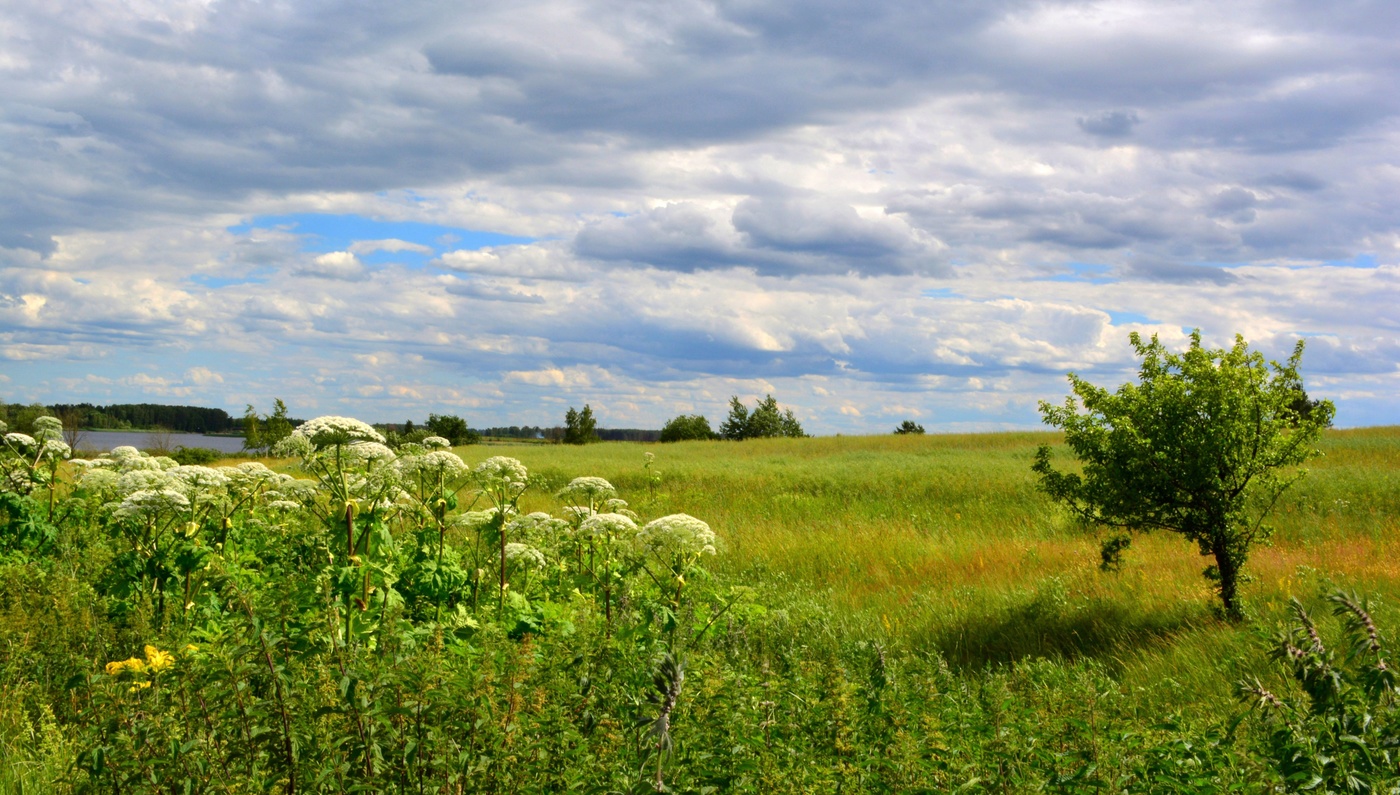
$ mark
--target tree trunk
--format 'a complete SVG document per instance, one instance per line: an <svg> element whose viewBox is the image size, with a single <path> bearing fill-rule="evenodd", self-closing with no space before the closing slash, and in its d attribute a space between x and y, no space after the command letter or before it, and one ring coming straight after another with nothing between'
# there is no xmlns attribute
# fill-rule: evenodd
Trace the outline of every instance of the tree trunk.
<svg viewBox="0 0 1400 795"><path fill-rule="evenodd" d="M1213 543L1212 550L1215 559L1218 576L1217 590L1222 600L1225 617L1232 622L1239 622L1244 618L1237 592L1239 572L1244 562L1243 556L1236 553L1223 538Z"/></svg>

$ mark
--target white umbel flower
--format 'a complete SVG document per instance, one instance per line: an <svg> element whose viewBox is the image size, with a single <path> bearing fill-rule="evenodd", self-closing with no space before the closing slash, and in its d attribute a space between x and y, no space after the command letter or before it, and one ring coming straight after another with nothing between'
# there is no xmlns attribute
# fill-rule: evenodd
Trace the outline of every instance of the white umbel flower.
<svg viewBox="0 0 1400 795"><path fill-rule="evenodd" d="M27 451L36 445L36 440L32 437L24 433L13 432L5 435L4 439L6 443L23 451Z"/></svg>
<svg viewBox="0 0 1400 795"><path fill-rule="evenodd" d="M43 416L35 419L33 423L35 439L42 441L56 441L62 439L63 431L62 422L58 418L50 416Z"/></svg>
<svg viewBox="0 0 1400 795"><path fill-rule="evenodd" d="M562 500L579 503L598 503L616 495L616 489L610 482L600 477L586 476L573 479L566 487L559 492L558 497Z"/></svg>
<svg viewBox="0 0 1400 795"><path fill-rule="evenodd" d="M343 449L345 454L360 461L373 462L392 462L397 456L393 451L382 443L369 441L367 442L359 442L347 445Z"/></svg>
<svg viewBox="0 0 1400 795"><path fill-rule="evenodd" d="M501 484L509 484L522 486L528 481L528 473L526 468L518 459L502 456L493 456L478 464L472 471L473 476L485 485L490 486Z"/></svg>
<svg viewBox="0 0 1400 795"><path fill-rule="evenodd" d="M310 441L313 446L319 449L337 445L344 445L356 442L368 442L385 443L385 438L368 424L352 418L328 415L311 420L296 428L292 434Z"/></svg>
<svg viewBox="0 0 1400 795"><path fill-rule="evenodd" d="M641 551L652 554L664 560L670 560L716 554L715 535L707 523L684 513L665 516L647 523L636 535L635 542Z"/></svg>
<svg viewBox="0 0 1400 795"><path fill-rule="evenodd" d="M600 513L587 518L580 527L580 533L601 541L629 540L639 531L636 523L628 516L616 513Z"/></svg>
<svg viewBox="0 0 1400 795"><path fill-rule="evenodd" d="M128 495L114 511L119 518L148 519L164 514L182 511L189 507L189 502L185 495L173 489L163 489L141 490Z"/></svg>
<svg viewBox="0 0 1400 795"><path fill-rule="evenodd" d="M541 551L527 544L513 542L505 545L505 555L508 562L513 565L529 569L543 569L546 565L546 559Z"/></svg>
<svg viewBox="0 0 1400 795"><path fill-rule="evenodd" d="M422 440L422 445L427 448L447 449L451 447L450 440L440 436L429 436Z"/></svg>
<svg viewBox="0 0 1400 795"><path fill-rule="evenodd" d="M211 467L195 465L182 465L170 470L168 474L198 489L208 489L221 488L230 484L230 478L223 473Z"/></svg>
<svg viewBox="0 0 1400 795"><path fill-rule="evenodd" d="M436 450L417 456L408 456L400 459L396 464L405 476L430 475L440 475L449 478L465 476L469 471L467 466L458 455L445 450Z"/></svg>

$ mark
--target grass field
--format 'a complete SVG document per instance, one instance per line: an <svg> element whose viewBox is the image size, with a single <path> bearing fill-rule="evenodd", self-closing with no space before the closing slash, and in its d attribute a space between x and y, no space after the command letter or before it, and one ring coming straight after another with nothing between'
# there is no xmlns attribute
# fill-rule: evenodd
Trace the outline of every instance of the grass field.
<svg viewBox="0 0 1400 795"><path fill-rule="evenodd" d="M1046 433L846 437L654 444L609 443L582 447L525 445L458 448L468 462L504 452L517 457L541 480L527 504L548 510L553 489L584 472L606 477L649 514L683 511L707 519L726 545L715 566L725 575L772 592L801 591L830 601L855 637L884 637L912 647L935 646L953 663L972 666L1038 656L1094 657L1153 700L1216 704L1244 668L1258 667L1260 629L1277 623L1290 596L1311 601L1332 584L1381 597L1383 620L1393 624L1400 598L1400 427L1329 431L1308 475L1284 496L1270 522L1276 529L1271 545L1256 550L1246 568L1252 579L1243 590L1256 619L1246 627L1233 627L1215 617L1216 598L1201 573L1209 561L1177 535L1157 534L1136 540L1119 573L1100 573L1094 533L1073 523L1036 490L1030 463L1036 447L1058 438ZM652 495L644 468L644 452L653 452L660 481Z"/></svg>

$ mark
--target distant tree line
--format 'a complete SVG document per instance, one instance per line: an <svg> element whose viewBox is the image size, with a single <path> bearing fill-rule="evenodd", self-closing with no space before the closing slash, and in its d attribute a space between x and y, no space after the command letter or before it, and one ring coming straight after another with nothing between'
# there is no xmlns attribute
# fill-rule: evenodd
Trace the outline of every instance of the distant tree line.
<svg viewBox="0 0 1400 795"><path fill-rule="evenodd" d="M376 426L386 433L391 445L421 441L429 436L440 436L447 439L455 446L475 444L487 439L543 440L555 443L585 443L589 441L618 441L653 442L658 440L661 431L649 429L622 428L618 429L597 428L590 407L586 405L583 410L572 409L574 433L570 434L569 415L566 414L566 424L562 426L497 426L481 428L470 428L465 420L456 415L443 415L431 414L426 422L417 422L411 419L398 423L387 423Z"/></svg>
<svg viewBox="0 0 1400 795"><path fill-rule="evenodd" d="M242 430L241 420L233 417L223 409L192 406L178 406L142 403L138 404L116 404L101 406L88 403L74 404L56 404L46 407L52 414L81 428L113 430L152 428L162 428L177 432L202 433L236 432Z"/></svg>

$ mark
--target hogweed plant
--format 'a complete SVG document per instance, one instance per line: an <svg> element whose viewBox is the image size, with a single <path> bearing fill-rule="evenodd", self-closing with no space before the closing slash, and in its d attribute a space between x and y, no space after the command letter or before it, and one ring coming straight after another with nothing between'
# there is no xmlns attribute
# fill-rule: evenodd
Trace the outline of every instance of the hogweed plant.
<svg viewBox="0 0 1400 795"><path fill-rule="evenodd" d="M590 551L588 573L601 591L604 603L606 628L610 631L613 623L613 599L615 590L621 586L631 565L635 549L633 541L639 531L633 517L619 513L598 513L584 520L579 533L587 538Z"/></svg>
<svg viewBox="0 0 1400 795"><path fill-rule="evenodd" d="M27 496L40 489L47 491L47 519L53 521L59 468L71 455L71 448L63 441L62 424L57 418L44 416L34 420L34 436L21 433L4 433L8 429L0 421L0 432L4 434L0 452L0 476L3 480L0 490Z"/></svg>
<svg viewBox="0 0 1400 795"><path fill-rule="evenodd" d="M495 535L499 545L498 615L503 611L508 580L507 575L508 564L506 549L508 541L506 529L508 516L518 513L518 502L528 483L528 473L524 465L516 459L503 456L492 456L479 464L472 470L472 476L479 485L479 494L486 499L495 514L486 528Z"/></svg>
<svg viewBox="0 0 1400 795"><path fill-rule="evenodd" d="M687 576L704 572L698 564L702 557L716 555L716 536L706 522L682 513L665 516L648 522L634 537L634 546L640 558L640 567L664 595L669 595L668 628L673 638L676 628Z"/></svg>
<svg viewBox="0 0 1400 795"><path fill-rule="evenodd" d="M274 448L276 455L301 458L301 468L318 481L320 497L307 502L307 507L319 514L333 532L344 531L344 563L336 579L344 610L344 631L347 644L358 635L370 640L376 624L368 619L358 620L354 616L368 613L376 600L381 617L396 594L391 590L396 577L393 565L395 549L388 522L406 493L401 487L399 470L393 466L397 455L384 444L384 437L367 424L348 417L323 416L302 424Z"/></svg>

